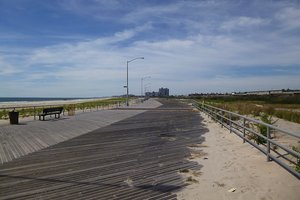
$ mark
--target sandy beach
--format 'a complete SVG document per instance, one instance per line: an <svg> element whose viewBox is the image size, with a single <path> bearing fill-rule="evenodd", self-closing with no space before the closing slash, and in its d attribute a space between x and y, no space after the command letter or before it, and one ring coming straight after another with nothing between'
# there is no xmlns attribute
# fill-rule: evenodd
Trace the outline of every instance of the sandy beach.
<svg viewBox="0 0 300 200"><path fill-rule="evenodd" d="M110 97L106 97L104 98L99 98L83 99L65 100L58 100L44 101L40 101L20 102L0 102L0 108L5 108L22 107L41 106L52 105L59 105L70 104L74 104L86 102L101 100L110 99Z"/></svg>
<svg viewBox="0 0 300 200"><path fill-rule="evenodd" d="M266 162L266 156L247 143L243 144L241 139L233 133L229 133L229 131L214 122L205 115L201 114L204 119L204 123L209 130L204 136L205 140L201 145L192 147L202 152L201 155L193 157L192 160L204 166L200 171L192 171L181 173L183 177L191 180L190 185L178 193L178 198L182 200L212 200L219 199L230 200L234 199L245 200L255 199L264 200L280 200L284 199L295 200L300 200L300 181L274 162Z"/></svg>

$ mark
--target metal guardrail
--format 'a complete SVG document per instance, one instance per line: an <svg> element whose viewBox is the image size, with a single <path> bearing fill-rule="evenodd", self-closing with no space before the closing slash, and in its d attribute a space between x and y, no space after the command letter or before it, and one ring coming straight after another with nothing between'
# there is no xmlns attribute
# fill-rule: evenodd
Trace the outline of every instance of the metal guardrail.
<svg viewBox="0 0 300 200"><path fill-rule="evenodd" d="M243 143L247 142L259 150L267 156L267 161L274 161L284 168L300 180L300 173L295 170L294 166L298 164L299 166L300 153L295 151L289 147L279 143L278 141L274 141L274 138L271 137L271 133L276 131L290 136L298 140L300 139L300 133L292 133L274 126L255 119L232 112L209 105L202 103L198 103L197 101L193 101L193 106L197 108L201 111L207 114L214 120L220 123L222 127L226 127L229 131L234 133L243 139ZM261 134L254 129L249 126L250 124L255 125L262 125L266 127L267 131L266 136ZM257 144L248 137L254 135L264 139L267 143ZM271 144L273 146L271 149Z"/></svg>

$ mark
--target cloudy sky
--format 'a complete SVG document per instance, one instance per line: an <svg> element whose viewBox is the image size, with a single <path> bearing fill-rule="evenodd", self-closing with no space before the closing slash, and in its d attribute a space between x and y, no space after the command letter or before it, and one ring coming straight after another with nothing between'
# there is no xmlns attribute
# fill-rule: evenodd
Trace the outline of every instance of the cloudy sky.
<svg viewBox="0 0 300 200"><path fill-rule="evenodd" d="M0 96L53 97L84 97L105 96L125 94L126 76L126 61L141 56L146 58L129 63L129 85L130 93L141 94L141 77L152 76L144 81L148 90L156 90L160 87L169 87L171 94L187 94L197 92L224 92L289 88L300 89L300 2L295 0L186 0L0 0Z"/></svg>

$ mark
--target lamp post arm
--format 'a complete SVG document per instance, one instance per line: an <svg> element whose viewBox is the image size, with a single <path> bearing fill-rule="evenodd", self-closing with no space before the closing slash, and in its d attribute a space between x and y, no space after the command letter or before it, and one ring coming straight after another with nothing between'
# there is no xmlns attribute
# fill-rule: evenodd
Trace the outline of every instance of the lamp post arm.
<svg viewBox="0 0 300 200"><path fill-rule="evenodd" d="M129 94L128 79L128 64L133 61L139 59L144 59L144 57L139 57L135 58L131 60L127 61L127 99L126 97L127 101L126 103L128 107L129 105Z"/></svg>
<svg viewBox="0 0 300 200"><path fill-rule="evenodd" d="M139 57L135 58L131 60L127 61L127 63L129 63L135 60L140 59L144 59L144 57Z"/></svg>

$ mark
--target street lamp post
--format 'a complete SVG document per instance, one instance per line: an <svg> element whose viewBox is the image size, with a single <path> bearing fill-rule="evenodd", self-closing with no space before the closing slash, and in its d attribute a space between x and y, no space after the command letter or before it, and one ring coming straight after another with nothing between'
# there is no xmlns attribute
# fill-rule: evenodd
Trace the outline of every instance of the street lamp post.
<svg viewBox="0 0 300 200"><path fill-rule="evenodd" d="M139 59L144 59L144 57L138 57L136 58L135 58L131 60L127 61L127 87L126 85L127 91L127 96L126 105L129 106L129 94L128 79L128 64L133 61Z"/></svg>
<svg viewBox="0 0 300 200"><path fill-rule="evenodd" d="M144 85L144 90L146 94L147 90L149 92L151 92L151 83L148 83Z"/></svg>
<svg viewBox="0 0 300 200"><path fill-rule="evenodd" d="M143 81L148 78L151 78L151 76L145 76L147 77L142 77L141 80L141 96L143 96Z"/></svg>

